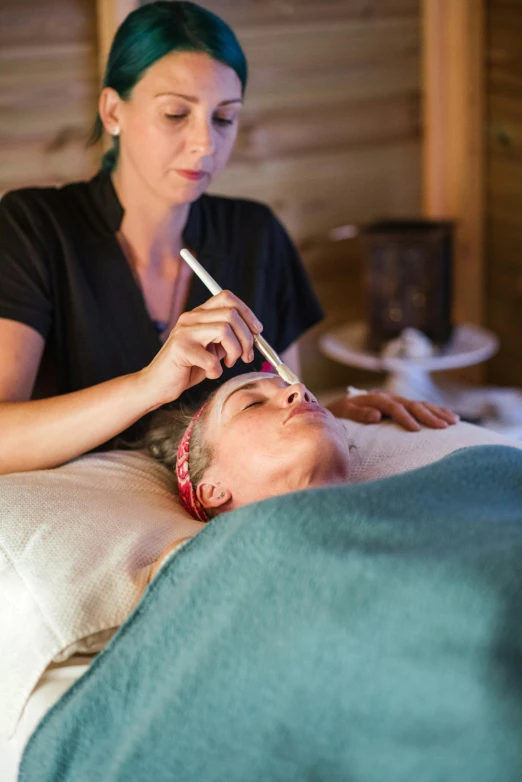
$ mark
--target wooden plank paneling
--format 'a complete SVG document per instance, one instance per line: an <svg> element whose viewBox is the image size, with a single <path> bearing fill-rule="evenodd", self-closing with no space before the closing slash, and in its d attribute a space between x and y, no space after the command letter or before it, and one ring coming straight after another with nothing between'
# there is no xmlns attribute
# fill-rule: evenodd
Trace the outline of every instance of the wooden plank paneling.
<svg viewBox="0 0 522 782"><path fill-rule="evenodd" d="M488 97L487 108L489 120L487 129L488 151L492 161L497 157L501 160L513 160L522 161L522 103L520 96L491 93Z"/></svg>
<svg viewBox="0 0 522 782"><path fill-rule="evenodd" d="M93 111L97 98L97 89L95 81L84 77L93 73L94 62L92 47L82 43L32 47L5 47L0 50L0 144L20 143L27 139L39 139L48 143L60 128L71 124L87 129L93 120Z"/></svg>
<svg viewBox="0 0 522 782"><path fill-rule="evenodd" d="M520 44L522 37L522 16L520 3L506 3L499 0L487 0L488 15L487 30L488 34L487 69L487 97L501 94L519 96L522 88L522 55Z"/></svg>
<svg viewBox="0 0 522 782"><path fill-rule="evenodd" d="M367 147L371 145L380 145L396 141L419 140L420 135L419 120L419 99L417 94L406 94L369 100L338 101L335 105L327 105L318 112L311 112L308 105L292 109L286 107L279 110L268 109L263 112L257 112L247 105L243 114L233 160L256 162L288 156L307 155L311 152L342 150L352 147Z"/></svg>
<svg viewBox="0 0 522 782"><path fill-rule="evenodd" d="M457 323L469 322L479 324L484 320L483 162L484 158L482 129L484 124L483 107L483 64L484 32L482 0L423 0L424 119L424 212L428 217L455 220L454 285L453 315Z"/></svg>
<svg viewBox="0 0 522 782"><path fill-rule="evenodd" d="M522 114L522 3L504 0L487 0L487 63L485 92L487 113L486 196L487 322L500 338L500 351L488 364L488 381L502 385L522 385Z"/></svg>
<svg viewBox="0 0 522 782"><path fill-rule="evenodd" d="M95 36L95 18L91 2L55 0L23 0L16 2L12 0L3 0L0 4L0 52L7 48L33 47L44 42L47 47L57 46L75 41L93 41Z"/></svg>
<svg viewBox="0 0 522 782"><path fill-rule="evenodd" d="M488 207L488 216L498 217L507 221L520 224L522 200L522 161L516 160L507 155L504 159L494 155L490 157L488 169L489 177L487 185Z"/></svg>
<svg viewBox="0 0 522 782"><path fill-rule="evenodd" d="M346 67L361 65L418 54L419 38L418 21L414 18L382 19L357 21L351 20L341 21L324 16L310 24L297 21L238 29L242 44L247 52L252 69L252 78L258 83L263 83L263 76L275 74L282 68L286 74L306 71L312 73L319 65L321 70L339 70L347 74Z"/></svg>
<svg viewBox="0 0 522 782"><path fill-rule="evenodd" d="M340 100L362 100L419 90L419 19L381 19L364 22L347 20L341 23L325 18L320 22L309 24L287 24L237 30L247 55L250 67L250 81L247 94L247 110L298 108L300 106L318 107L334 105Z"/></svg>
<svg viewBox="0 0 522 782"><path fill-rule="evenodd" d="M97 109L97 81L96 34L94 5L90 0L2 0L0 7L0 193L22 186L55 184L91 176L96 169L98 153L85 147Z"/></svg>
<svg viewBox="0 0 522 782"><path fill-rule="evenodd" d="M503 214L497 217L490 211L487 219L486 228L488 240L488 248L489 256L494 263L495 270L502 267L505 264L519 266L522 270L522 232L520 229L520 218L513 220L507 220Z"/></svg>
<svg viewBox="0 0 522 782"><path fill-rule="evenodd" d="M133 0L95 0L96 6L97 38L97 43L99 78L100 84L102 83L108 57L115 31L128 14L137 7L138 3Z"/></svg>
<svg viewBox="0 0 522 782"><path fill-rule="evenodd" d="M363 223L375 215L385 214L398 216L409 212L414 204L420 201L420 150L416 140L375 146L359 147L325 153L308 154L305 159L290 156L257 164L232 162L212 189L226 195L253 196L268 203L281 215L296 241L334 227L344 218L344 222Z"/></svg>
<svg viewBox="0 0 522 782"><path fill-rule="evenodd" d="M201 4L218 14L236 29L242 30L247 27L256 27L269 24L288 22L295 24L320 21L324 18L337 21L348 20L368 21L401 17L415 17L418 13L418 0L283 0L230 0L202 0Z"/></svg>

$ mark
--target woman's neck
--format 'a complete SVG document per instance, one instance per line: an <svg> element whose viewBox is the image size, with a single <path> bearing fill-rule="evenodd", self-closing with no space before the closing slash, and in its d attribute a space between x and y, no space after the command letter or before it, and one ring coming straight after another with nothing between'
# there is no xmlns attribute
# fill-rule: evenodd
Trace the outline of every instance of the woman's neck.
<svg viewBox="0 0 522 782"><path fill-rule="evenodd" d="M119 231L124 238L126 244L131 248L135 264L144 269L152 264L156 248L169 246L174 257L178 256L182 245L183 232L188 219L190 203L172 205L158 198L154 192L145 188L142 182L134 181L135 177L124 173L119 166L112 176L113 184L124 211L124 215Z"/></svg>

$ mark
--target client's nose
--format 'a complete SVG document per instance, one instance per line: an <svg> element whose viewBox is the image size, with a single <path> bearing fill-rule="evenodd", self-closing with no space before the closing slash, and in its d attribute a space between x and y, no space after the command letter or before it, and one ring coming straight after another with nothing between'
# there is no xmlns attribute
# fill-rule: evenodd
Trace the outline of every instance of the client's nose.
<svg viewBox="0 0 522 782"><path fill-rule="evenodd" d="M284 405L287 406L304 402L310 403L315 402L315 400L306 387L301 383L295 383L284 389Z"/></svg>

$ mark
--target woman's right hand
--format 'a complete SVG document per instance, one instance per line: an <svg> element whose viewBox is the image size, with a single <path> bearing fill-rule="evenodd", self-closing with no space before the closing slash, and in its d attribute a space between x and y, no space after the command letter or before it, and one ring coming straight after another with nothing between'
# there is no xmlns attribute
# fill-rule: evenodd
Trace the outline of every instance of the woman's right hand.
<svg viewBox="0 0 522 782"><path fill-rule="evenodd" d="M230 291L222 291L194 310L183 313L155 358L141 373L153 409L176 399L187 389L207 378L218 379L223 371L221 361L228 367L232 367L240 357L247 363L253 361L253 336L261 333L262 327L252 311Z"/></svg>

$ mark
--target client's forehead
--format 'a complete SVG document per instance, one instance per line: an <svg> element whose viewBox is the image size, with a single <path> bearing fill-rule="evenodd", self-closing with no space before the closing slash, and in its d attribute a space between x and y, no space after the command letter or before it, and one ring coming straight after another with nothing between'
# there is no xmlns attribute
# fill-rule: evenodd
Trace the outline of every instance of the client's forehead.
<svg viewBox="0 0 522 782"><path fill-rule="evenodd" d="M250 372L234 377L222 385L218 390L212 400L211 416L220 416L224 404L229 396L245 386L258 383L261 381L280 381L279 375L271 374L264 372Z"/></svg>

